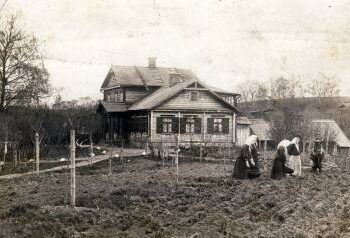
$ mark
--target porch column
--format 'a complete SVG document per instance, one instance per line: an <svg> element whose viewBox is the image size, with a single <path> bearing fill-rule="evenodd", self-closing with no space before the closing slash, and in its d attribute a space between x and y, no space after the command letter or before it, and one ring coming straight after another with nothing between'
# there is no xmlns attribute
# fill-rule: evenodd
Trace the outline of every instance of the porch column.
<svg viewBox="0 0 350 238"><path fill-rule="evenodd" d="M153 141L153 137L152 128L153 130L152 126L154 114L153 115L153 110L151 110L149 124L149 142L152 142Z"/></svg>
<svg viewBox="0 0 350 238"><path fill-rule="evenodd" d="M236 113L233 113L232 118L232 142L235 143L236 141Z"/></svg>
<svg viewBox="0 0 350 238"><path fill-rule="evenodd" d="M178 112L178 133L177 131L178 135L178 142L180 143L181 142L180 138L181 124L181 114L182 113Z"/></svg>
<svg viewBox="0 0 350 238"><path fill-rule="evenodd" d="M207 131L207 120L205 119L207 119L205 115L206 115L204 111L203 114L203 141L205 144L205 139L207 138L205 138Z"/></svg>
<svg viewBox="0 0 350 238"><path fill-rule="evenodd" d="M108 140L107 138L105 139L109 141L107 142L110 142L111 136L110 138L111 134L111 124L110 126L111 122L110 124L111 120L110 121L111 116L110 113L107 113L106 116L106 122L108 130L106 131L106 135L104 136L108 136Z"/></svg>
<svg viewBox="0 0 350 238"><path fill-rule="evenodd" d="M113 142L114 140L114 119L112 115L110 117L110 141Z"/></svg>

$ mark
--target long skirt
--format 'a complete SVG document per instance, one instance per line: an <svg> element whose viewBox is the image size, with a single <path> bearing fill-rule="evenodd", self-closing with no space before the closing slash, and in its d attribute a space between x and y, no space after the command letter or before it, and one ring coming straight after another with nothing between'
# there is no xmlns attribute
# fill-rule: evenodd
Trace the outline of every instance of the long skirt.
<svg viewBox="0 0 350 238"><path fill-rule="evenodd" d="M233 178L240 179L247 179L249 175L248 176L249 169L246 164L245 159L241 157L238 157L235 163L234 171L233 174Z"/></svg>
<svg viewBox="0 0 350 238"><path fill-rule="evenodd" d="M297 176L301 176L302 173L301 168L301 160L300 156L290 156L289 161L289 167L294 170L293 174L291 175Z"/></svg>

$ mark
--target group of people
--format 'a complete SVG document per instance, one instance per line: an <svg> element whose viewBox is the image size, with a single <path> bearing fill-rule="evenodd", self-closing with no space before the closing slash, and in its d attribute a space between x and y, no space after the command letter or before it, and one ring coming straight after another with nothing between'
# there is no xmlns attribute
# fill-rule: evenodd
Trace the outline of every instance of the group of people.
<svg viewBox="0 0 350 238"><path fill-rule="evenodd" d="M300 140L297 136L290 141L286 139L283 140L278 144L275 157L272 165L271 174L271 179L282 179L288 174L292 176L302 176L302 170L299 145ZM247 139L243 146L237 159L234 168L233 177L237 179L252 179L260 176L261 174L259 166L258 139L257 135L250 135ZM310 155L310 159L313 161L312 171L318 174L322 172L322 164L325 154L324 149L323 151L321 140L317 139L314 142L313 149Z"/></svg>

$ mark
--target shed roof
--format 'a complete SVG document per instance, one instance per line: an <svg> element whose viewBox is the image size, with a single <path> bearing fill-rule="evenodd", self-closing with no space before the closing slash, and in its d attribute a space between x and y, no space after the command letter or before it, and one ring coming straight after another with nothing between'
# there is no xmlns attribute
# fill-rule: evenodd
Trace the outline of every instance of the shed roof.
<svg viewBox="0 0 350 238"><path fill-rule="evenodd" d="M271 124L263 119L249 119L252 123L250 126L254 134L258 136L259 140L272 140L270 131L271 127Z"/></svg>
<svg viewBox="0 0 350 238"><path fill-rule="evenodd" d="M237 124L244 125L250 125L253 123L246 117L237 117Z"/></svg>
<svg viewBox="0 0 350 238"><path fill-rule="evenodd" d="M319 127L321 131L319 132L323 134L326 133L330 128L331 132L329 133L334 133L335 138L334 139L334 140L340 148L341 147L350 147L350 141L342 130L334 120L328 119L315 119L311 121L311 124L314 126L319 126Z"/></svg>
<svg viewBox="0 0 350 238"><path fill-rule="evenodd" d="M127 109L125 103L116 103L104 101L100 101L97 107L97 111L101 108L102 108L107 112L125 112Z"/></svg>

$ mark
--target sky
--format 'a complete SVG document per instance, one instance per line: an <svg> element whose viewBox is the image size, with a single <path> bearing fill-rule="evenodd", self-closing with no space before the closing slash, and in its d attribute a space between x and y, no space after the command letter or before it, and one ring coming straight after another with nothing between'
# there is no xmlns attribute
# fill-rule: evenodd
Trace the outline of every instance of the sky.
<svg viewBox="0 0 350 238"><path fill-rule="evenodd" d="M341 81L341 95L350 95L350 14L350 1L340 0L253 0L247 1L239 0L79 0L0 0L1 17L5 18L13 13L18 14L21 26L24 30L37 36L45 59L45 64L50 74L51 83L64 100L69 100L89 96L95 99L101 98L100 87L111 65L127 65L148 66L147 57L157 57L157 66L184 68L192 69L204 82L223 89L237 92L237 84L246 80L265 80L282 76L287 78L300 77L306 80L314 80L322 75L335 76Z"/></svg>

